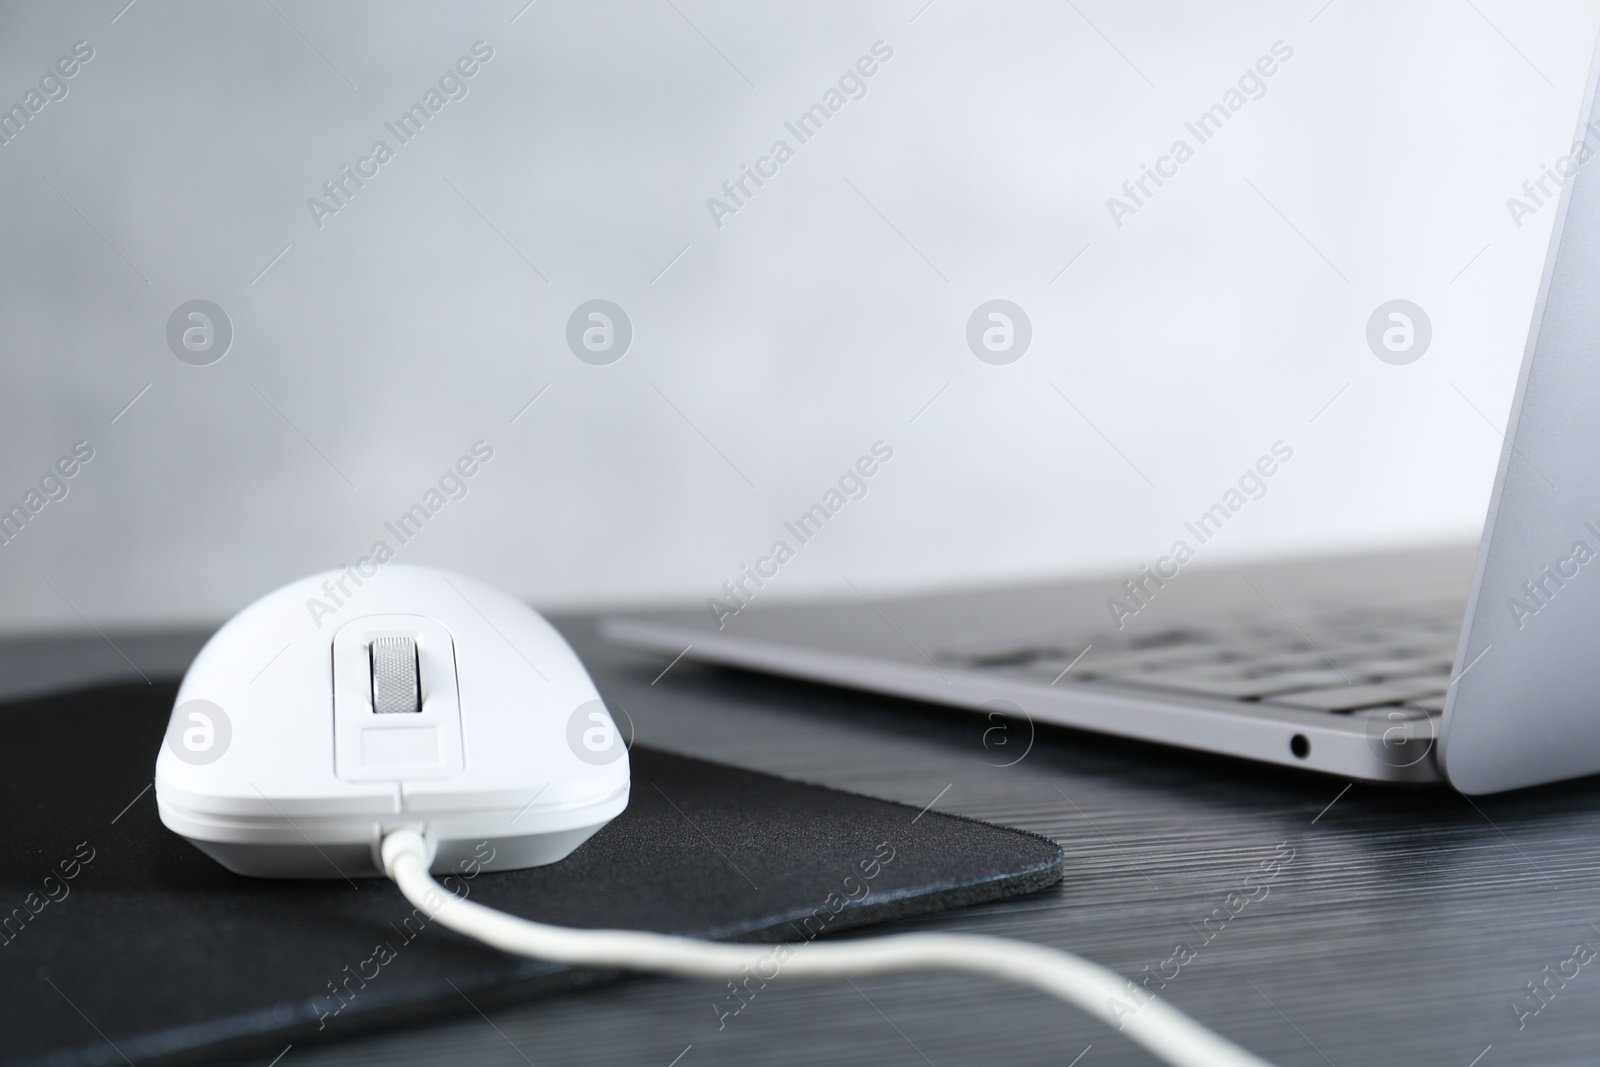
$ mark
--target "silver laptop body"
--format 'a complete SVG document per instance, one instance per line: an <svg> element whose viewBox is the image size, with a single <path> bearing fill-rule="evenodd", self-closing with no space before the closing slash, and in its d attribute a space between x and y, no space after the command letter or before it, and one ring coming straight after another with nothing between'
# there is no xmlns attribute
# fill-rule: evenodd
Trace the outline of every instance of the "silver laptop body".
<svg viewBox="0 0 1600 1067"><path fill-rule="evenodd" d="M605 620L602 631L613 641L640 649L981 711L999 723L1055 724L1326 772L1346 778L1416 783L1444 780L1466 794L1488 793L1600 772L1600 168L1583 165L1563 190L1486 522L1479 546L1157 575L1116 578L872 600L849 587L838 602L776 607L757 605ZM1594 144L1600 130L1595 101L1599 50L1585 89L1579 139ZM1019 744L1031 735L1006 727L1005 736Z"/></svg>

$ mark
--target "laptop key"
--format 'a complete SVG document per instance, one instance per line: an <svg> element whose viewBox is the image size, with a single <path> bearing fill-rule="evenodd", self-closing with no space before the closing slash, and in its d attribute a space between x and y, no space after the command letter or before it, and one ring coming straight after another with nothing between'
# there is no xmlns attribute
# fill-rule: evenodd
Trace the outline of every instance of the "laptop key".
<svg viewBox="0 0 1600 1067"><path fill-rule="evenodd" d="M1330 659L1315 651L1300 651L1247 657L1239 662L1241 667L1246 668L1256 674L1310 670L1331 670Z"/></svg>
<svg viewBox="0 0 1600 1067"><path fill-rule="evenodd" d="M1133 673L1104 676L1102 680L1111 683L1184 692L1207 696L1244 700L1261 698L1280 693L1303 691L1313 687L1329 687L1343 682L1336 671L1296 671L1256 677L1226 677L1200 671L1191 672L1174 670L1155 673Z"/></svg>
<svg viewBox="0 0 1600 1067"><path fill-rule="evenodd" d="M1415 708L1436 716L1442 714L1447 694L1441 693L1434 696L1420 697L1407 701L1407 706Z"/></svg>
<svg viewBox="0 0 1600 1067"><path fill-rule="evenodd" d="M1282 705L1335 712L1344 712L1390 704L1398 704L1441 694L1445 691L1448 678L1430 678L1400 679L1377 683L1334 686L1274 695L1269 702Z"/></svg>
<svg viewBox="0 0 1600 1067"><path fill-rule="evenodd" d="M1204 645L1190 645L1129 652L1112 651L1102 655L1093 649L1074 667L1074 672L1086 675L1100 675L1119 674L1132 670L1156 669L1219 662L1228 657L1225 650L1214 646ZM1062 660L1060 665L1064 667L1069 660Z"/></svg>
<svg viewBox="0 0 1600 1067"><path fill-rule="evenodd" d="M1375 681L1438 675L1447 677L1453 660L1436 658L1392 658L1338 661L1339 668L1352 680L1370 680Z"/></svg>

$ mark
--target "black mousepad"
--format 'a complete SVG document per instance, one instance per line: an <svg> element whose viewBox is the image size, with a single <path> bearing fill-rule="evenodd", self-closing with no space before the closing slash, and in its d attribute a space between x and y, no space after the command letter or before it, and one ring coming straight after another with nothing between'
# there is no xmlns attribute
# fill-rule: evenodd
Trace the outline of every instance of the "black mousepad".
<svg viewBox="0 0 1600 1067"><path fill-rule="evenodd" d="M250 879L231 874L160 824L150 779L175 693L174 683L109 686L0 706L6 759L0 803L0 1059L9 1064L110 1065L260 1051L461 1011L617 977L508 956L421 920L394 886L382 878L301 882ZM641 747L631 750L632 796L627 810L563 862L537 869L485 874L468 865L446 883L471 899L537 920L575 926L633 928L734 940L799 941L867 923L1022 894L1060 881L1063 855L1056 843L1032 834Z"/></svg>

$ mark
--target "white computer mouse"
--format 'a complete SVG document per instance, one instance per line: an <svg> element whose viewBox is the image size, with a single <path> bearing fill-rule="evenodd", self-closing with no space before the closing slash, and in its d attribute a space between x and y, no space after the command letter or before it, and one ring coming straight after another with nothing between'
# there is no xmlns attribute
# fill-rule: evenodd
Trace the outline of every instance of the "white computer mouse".
<svg viewBox="0 0 1600 1067"><path fill-rule="evenodd" d="M243 609L207 642L184 677L156 764L155 789L162 822L235 873L262 877L329 878L382 875L379 842L393 828L415 828L428 843L435 871L456 870L463 860L494 871L560 861L627 806L630 782L626 744L580 661L558 632L523 602L478 581L431 569L363 560L361 564L292 582Z"/></svg>

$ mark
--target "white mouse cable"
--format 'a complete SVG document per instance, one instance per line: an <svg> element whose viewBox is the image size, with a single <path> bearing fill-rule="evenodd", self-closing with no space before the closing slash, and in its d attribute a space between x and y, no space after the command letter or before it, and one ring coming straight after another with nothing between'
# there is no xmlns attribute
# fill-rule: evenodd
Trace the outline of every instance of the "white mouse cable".
<svg viewBox="0 0 1600 1067"><path fill-rule="evenodd" d="M963 971L998 977L1041 989L1117 1027L1131 1039L1175 1067L1272 1067L1266 1061L1216 1034L1144 990L1135 997L1138 1008L1118 1021L1106 1009L1112 997L1126 1003L1131 983L1114 972L1068 953L1021 941L984 936L952 934L910 934L842 942L808 943L781 965L784 975L809 978L838 978L917 970ZM459 898L432 879L424 838L412 830L395 830L384 836L380 850L385 871L411 903L449 928L506 952L548 961L705 978L736 979L773 952L775 946L727 944L639 931L567 928L529 921Z"/></svg>

